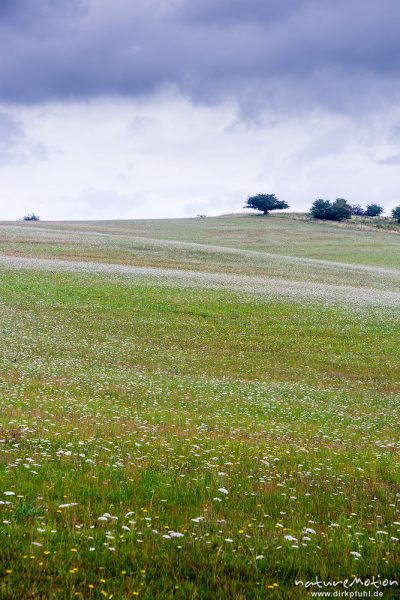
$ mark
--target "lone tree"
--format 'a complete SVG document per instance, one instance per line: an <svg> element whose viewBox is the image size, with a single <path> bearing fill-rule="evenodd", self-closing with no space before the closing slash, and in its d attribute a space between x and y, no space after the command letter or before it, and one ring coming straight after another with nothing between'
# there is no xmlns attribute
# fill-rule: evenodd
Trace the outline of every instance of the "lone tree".
<svg viewBox="0 0 400 600"><path fill-rule="evenodd" d="M365 216L372 217L380 216L383 212L384 211L383 207L375 203L368 205L367 206L365 212Z"/></svg>
<svg viewBox="0 0 400 600"><path fill-rule="evenodd" d="M249 197L246 204L243 208L250 208L261 211L266 215L273 210L280 210L285 209L290 207L285 201L279 200L276 198L275 194L257 194L257 195Z"/></svg>
<svg viewBox="0 0 400 600"><path fill-rule="evenodd" d="M313 218L317 219L326 220L340 221L351 218L351 207L344 198L337 198L333 204L330 200L317 199L313 204L310 211Z"/></svg>
<svg viewBox="0 0 400 600"><path fill-rule="evenodd" d="M400 222L400 205L396 207L392 210L392 216L399 224Z"/></svg>

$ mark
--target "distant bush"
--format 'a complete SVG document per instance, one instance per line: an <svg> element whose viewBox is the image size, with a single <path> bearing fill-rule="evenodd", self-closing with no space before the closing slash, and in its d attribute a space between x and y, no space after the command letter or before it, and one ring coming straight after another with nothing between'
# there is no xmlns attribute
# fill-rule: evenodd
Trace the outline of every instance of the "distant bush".
<svg viewBox="0 0 400 600"><path fill-rule="evenodd" d="M332 208L332 203L328 200L316 199L313 204L310 211L313 218L318 219L324 219L328 218L327 215L331 212Z"/></svg>
<svg viewBox="0 0 400 600"><path fill-rule="evenodd" d="M350 219L352 213L350 206L344 198L337 198L333 204L330 200L317 199L313 204L310 211L313 218L317 219L326 220L341 221L346 219Z"/></svg>
<svg viewBox="0 0 400 600"><path fill-rule="evenodd" d="M280 210L285 209L290 207L285 201L279 200L276 198L275 194L257 194L257 195L249 197L244 208L250 208L261 211L266 215L273 210Z"/></svg>
<svg viewBox="0 0 400 600"><path fill-rule="evenodd" d="M24 216L23 219L25 221L39 221L40 219L41 218L37 215L33 213L32 213Z"/></svg>
<svg viewBox="0 0 400 600"><path fill-rule="evenodd" d="M366 209L364 213L365 216L372 217L380 216L383 212L384 211L383 207L377 204L373 203L374 204L367 205Z"/></svg>
<svg viewBox="0 0 400 600"><path fill-rule="evenodd" d="M400 206L396 206L392 211L392 216L399 224L400 222Z"/></svg>
<svg viewBox="0 0 400 600"><path fill-rule="evenodd" d="M358 216L364 216L365 213L363 208L359 205L350 205L351 213L351 215Z"/></svg>

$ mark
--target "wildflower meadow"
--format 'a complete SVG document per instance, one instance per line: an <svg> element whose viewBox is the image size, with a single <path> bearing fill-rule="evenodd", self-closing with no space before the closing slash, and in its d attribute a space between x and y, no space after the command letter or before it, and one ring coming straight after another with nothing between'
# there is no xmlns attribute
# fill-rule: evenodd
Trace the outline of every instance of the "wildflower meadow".
<svg viewBox="0 0 400 600"><path fill-rule="evenodd" d="M384 598L400 597L400 480L399 471L400 343L400 236L396 233L278 217L229 217L163 221L0 224L0 540L0 597L6 599L210 599L306 599L319 588L304 582L356 581L351 589L382 592Z"/></svg>

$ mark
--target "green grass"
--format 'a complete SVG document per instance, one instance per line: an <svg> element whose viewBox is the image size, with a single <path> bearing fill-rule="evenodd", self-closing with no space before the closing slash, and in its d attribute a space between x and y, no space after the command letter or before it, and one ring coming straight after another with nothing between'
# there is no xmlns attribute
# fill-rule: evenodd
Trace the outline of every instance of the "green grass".
<svg viewBox="0 0 400 600"><path fill-rule="evenodd" d="M398 310L276 298L263 300L222 290L186 289L86 273L55 273L0 267L0 493L1 509L0 597L8 599L135 598L155 599L292 599L310 597L294 580L365 578L398 579L400 526L399 425L400 388L399 365L400 314ZM385 233L361 255L358 235L345 230L344 245L354 241L356 263L394 266L393 245L384 253L385 240L398 238ZM238 243L218 235L219 245L256 245L260 230L243 231L252 220L235 221L231 223ZM187 236L192 223L177 228L162 222L144 225L150 229L171 228L172 239ZM199 235L211 242L219 220L203 219ZM161 252L186 268L187 254L167 248ZM207 269L223 272L226 259L212 253ZM309 268L310 281L325 281L326 271L319 264ZM321 234L320 246L330 247L332 230L312 224ZM111 232L127 227L131 234L140 224L95 225ZM120 252L117 240L101 250L104 255ZM238 272L258 267L238 260ZM383 597L397 597L398 589L392 588ZM71 248L82 248L70 233ZM385 286L378 272L374 277ZM294 235L289 226L287 240Z"/></svg>
<svg viewBox="0 0 400 600"><path fill-rule="evenodd" d="M160 264L165 258L176 263L183 260L165 253L168 247L155 248L145 239L162 240L175 240L183 242L206 244L267 252L278 256L287 256L336 261L348 263L400 268L400 235L377 229L374 219L357 218L349 223L315 222L300 215L271 215L266 217L261 215L235 215L223 217L215 217L203 219L174 219L131 221L65 222L18 223L18 229L13 228L15 224L0 224L0 249L25 254L46 254L70 258L75 255L89 259L123 262L132 262L132 254L143 263L143 253L146 249L146 262L150 258ZM94 236L77 236L75 232L104 233L111 237L107 239ZM48 231L46 240L38 234L52 229L53 235ZM366 221L374 221L374 226L367 226ZM65 237L59 238L63 231Z"/></svg>

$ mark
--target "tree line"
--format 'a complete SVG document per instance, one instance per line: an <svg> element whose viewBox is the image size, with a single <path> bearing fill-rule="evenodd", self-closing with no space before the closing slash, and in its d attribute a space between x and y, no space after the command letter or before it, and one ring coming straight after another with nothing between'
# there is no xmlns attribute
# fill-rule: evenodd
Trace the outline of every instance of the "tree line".
<svg viewBox="0 0 400 600"><path fill-rule="evenodd" d="M310 209L310 215L315 219L337 221L341 221L349 219L353 216L379 217L384 211L384 209L381 205L374 203L368 204L364 210L359 204L353 205L349 204L345 198L338 198L334 201L319 199L315 200ZM265 215L274 210L280 210L289 208L288 203L279 199L273 194L256 194L258 195L248 197L244 208L250 208L261 211ZM400 205L392 210L391 215L396 221L400 223Z"/></svg>

